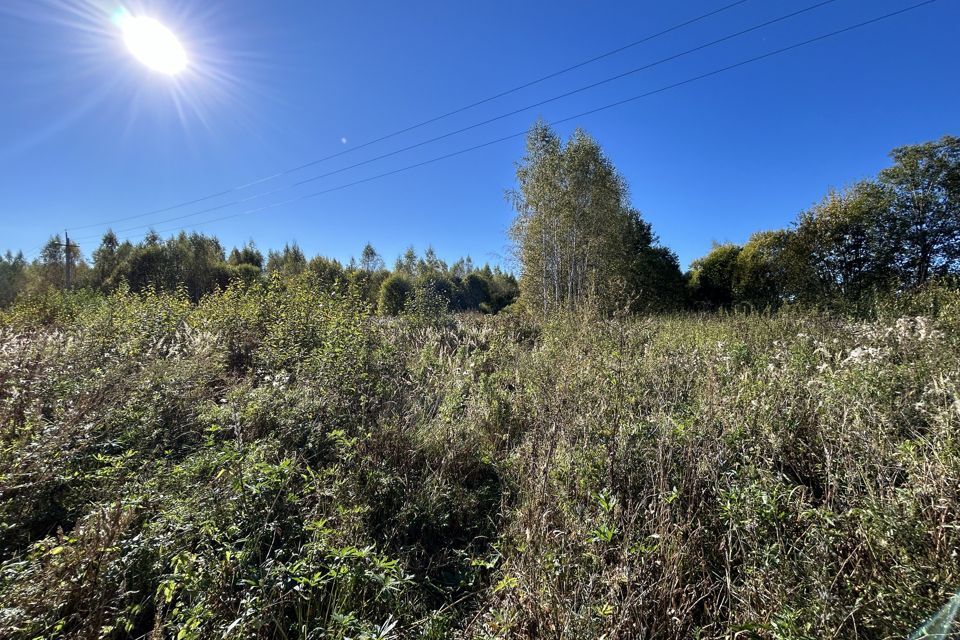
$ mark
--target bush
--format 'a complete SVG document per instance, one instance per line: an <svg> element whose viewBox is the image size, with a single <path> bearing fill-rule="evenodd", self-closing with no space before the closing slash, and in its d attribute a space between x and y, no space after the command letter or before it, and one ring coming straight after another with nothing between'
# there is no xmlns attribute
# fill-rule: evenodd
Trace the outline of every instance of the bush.
<svg viewBox="0 0 960 640"><path fill-rule="evenodd" d="M382 284L380 290L378 310L381 314L391 316L399 315L403 310L406 305L412 291L412 285L408 279L404 276L399 274L394 274L385 279Z"/></svg>
<svg viewBox="0 0 960 640"><path fill-rule="evenodd" d="M313 274L234 284L193 304L188 293L73 294L21 300L0 323L0 637L69 637L536 638L903 637L939 608L960 585L960 457L956 430L960 339L956 295L932 291L863 320L804 314L615 318L583 314L534 323L521 314L447 316L444 302L419 291L398 322L373 318L359 292L332 291Z"/></svg>

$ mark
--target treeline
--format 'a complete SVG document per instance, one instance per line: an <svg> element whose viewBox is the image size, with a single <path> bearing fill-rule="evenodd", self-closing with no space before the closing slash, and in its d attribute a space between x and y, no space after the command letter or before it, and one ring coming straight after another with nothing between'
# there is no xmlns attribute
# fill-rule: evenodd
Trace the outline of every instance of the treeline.
<svg viewBox="0 0 960 640"><path fill-rule="evenodd" d="M789 229L754 234L745 245L718 244L682 275L675 253L659 244L650 226L630 204L627 186L595 141L579 129L564 143L547 125L536 124L527 137L527 153L517 167L518 188L510 194L518 211L512 232L521 269L521 298L529 310L547 315L556 309L573 309L580 305L633 310L751 308L774 309L786 304L814 307L851 308L960 274L960 138L946 136L938 141L898 148L891 153L893 163L875 178L829 194L819 204L801 213Z"/></svg>
<svg viewBox="0 0 960 640"><path fill-rule="evenodd" d="M526 154L517 165L517 187L507 193L518 213L510 230L520 277L488 266L478 268L467 258L448 265L429 248L421 257L412 248L397 259L392 271L369 243L348 265L320 256L308 259L295 244L263 255L252 243L227 252L215 237L186 233L164 240L152 232L140 243L121 242L109 231L88 262L71 244L72 285L108 292L124 286L133 291L184 289L193 301L237 279L251 282L273 273L312 273L326 285L354 287L379 312L394 315L413 305L444 305L450 310L495 313L519 299L520 306L535 316L574 310L586 304L602 311L654 312L685 309L712 310L728 308L777 309L785 304L836 309L864 309L879 299L921 287L932 281L949 281L960 274L960 138L947 136L937 141L897 148L891 152L892 164L873 178L830 193L819 203L800 214L788 229L755 233L744 245L718 244L683 274L676 254L663 245L630 201L628 186L595 140L579 129L566 141L541 122L528 133ZM20 292L65 287L66 248L55 235L32 264L10 252L0 259L0 305L9 304Z"/></svg>
<svg viewBox="0 0 960 640"><path fill-rule="evenodd" d="M496 267L475 265L469 256L449 265L428 248L421 256L411 247L397 259L393 269L386 268L384 260L368 242L359 260L353 259L347 264L320 255L308 259L296 243L265 255L251 242L228 252L216 237L195 233L184 233L165 239L152 231L140 242L119 241L112 231L106 233L88 262L75 244L70 244L71 287L108 293L122 288L135 292L151 290L160 292L183 291L195 301L238 280L249 283L277 274L292 276L311 274L325 289L344 288L353 290L382 314L395 315L417 305L441 306L451 311L473 311L496 313L512 303L518 295L518 284L514 276ZM66 246L59 236L54 236L47 243L36 260L29 264L22 256L8 253L0 259L0 304L10 304L19 294L66 288L67 261Z"/></svg>
<svg viewBox="0 0 960 640"><path fill-rule="evenodd" d="M892 166L883 169L875 179L862 181L846 188L829 192L820 203L800 213L789 229L756 233L744 245L718 244L707 255L694 262L688 277L691 300L696 305L711 308L745 305L758 308L774 308L789 302L806 306L855 306L869 304L882 297L920 287L934 281L950 280L960 272L960 138L947 136L937 141L897 148L891 152Z"/></svg>

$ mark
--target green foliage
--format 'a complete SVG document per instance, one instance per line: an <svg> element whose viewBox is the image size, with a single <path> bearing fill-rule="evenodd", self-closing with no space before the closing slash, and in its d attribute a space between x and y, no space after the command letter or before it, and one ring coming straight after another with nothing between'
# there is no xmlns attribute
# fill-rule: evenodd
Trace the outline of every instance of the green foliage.
<svg viewBox="0 0 960 640"><path fill-rule="evenodd" d="M637 248L631 255L628 280L630 284L631 309L638 312L658 312L673 311L684 308L687 303L687 295L684 277L680 269L677 255L665 247L648 245Z"/></svg>
<svg viewBox="0 0 960 640"><path fill-rule="evenodd" d="M442 279L426 279L417 282L410 292L407 301L403 307L404 315L415 324L429 326L441 326L446 323L450 306L451 288L449 281Z"/></svg>
<svg viewBox="0 0 960 640"><path fill-rule="evenodd" d="M150 632L165 637L391 637L394 627L442 629L449 610L481 576L468 560L486 542L499 500L498 480L476 451L458 450L466 477L451 477L441 460L451 451L434 447L435 435L412 428L414 407L400 411L408 385L398 386L406 358L378 333L364 302L351 294L325 291L311 273L294 278L275 275L265 283L235 284L193 306L185 294L117 292L107 299L50 291L60 299L24 300L3 317L0 384L0 563L0 635L5 637L70 636L139 637ZM402 490L429 485L429 495Z"/></svg>
<svg viewBox="0 0 960 640"><path fill-rule="evenodd" d="M11 304L25 287L27 264L21 252L15 255L8 251L5 255L0 256L0 309Z"/></svg>
<svg viewBox="0 0 960 640"><path fill-rule="evenodd" d="M770 231L753 234L737 255L732 275L732 298L737 304L760 310L769 309L776 309L785 302L785 291L795 289L790 283L796 280L797 270L795 266L797 262L791 254L791 233L782 231Z"/></svg>
<svg viewBox="0 0 960 640"><path fill-rule="evenodd" d="M869 314L881 299L902 294L931 282L946 281L960 273L960 139L947 135L942 140L898 148L890 154L895 164L881 171L876 181L863 181L841 191L831 191L820 203L798 215L793 229L755 234L733 261L733 255L742 248L732 245L721 245L691 265L689 276L694 304L713 309L741 304L754 308L775 308L785 303Z"/></svg>
<svg viewBox="0 0 960 640"><path fill-rule="evenodd" d="M544 318L559 310L575 311L587 304L608 311L621 309L629 305L645 310L675 308L682 299L679 267L673 254L657 244L651 228L630 205L627 186L597 142L578 129L565 144L546 124L537 123L527 135L527 153L517 166L517 188L508 194L517 212L510 233L521 268L521 300L530 312Z"/></svg>
<svg viewBox="0 0 960 640"><path fill-rule="evenodd" d="M383 260L371 244L367 243L361 253L360 265L360 269L364 271L371 272L381 271L385 268Z"/></svg>
<svg viewBox="0 0 960 640"><path fill-rule="evenodd" d="M893 300L867 322L804 313L618 318L583 313L535 323L518 314L450 316L432 288L417 285L409 312L390 322L374 317L358 291L330 290L313 272L231 285L194 303L186 292L46 292L22 298L0 318L0 637L42 637L535 638L903 637L935 613L960 585L960 449L957 438L960 356L960 296L955 289L932 287Z"/></svg>
<svg viewBox="0 0 960 640"><path fill-rule="evenodd" d="M380 308L384 283L393 275L403 277L411 292L414 284L430 288L445 301L449 310L496 313L512 303L518 296L517 279L497 268L476 268L469 257L459 260L451 268L429 247L421 258L411 247L398 263L393 274L384 268L383 260L371 245L364 246L359 265L353 259L346 268L337 260L316 256L309 260L296 244L286 246L280 251L269 251L266 261L252 241L241 247L232 249L228 258L217 238L197 234L180 234L165 240L152 232L140 243L120 242L112 231L108 231L93 254L93 266L87 265L77 247L71 243L73 289L85 288L105 292L123 290L135 292L184 292L194 302L235 282L251 286L270 276L297 277L310 273L317 288L328 292L350 290L373 308ZM40 299L52 290L64 290L65 248L56 235L48 243L38 260L29 265L20 254L0 256L0 309L9 306L21 295ZM394 296L385 309L388 316L399 313L403 296Z"/></svg>
<svg viewBox="0 0 960 640"><path fill-rule="evenodd" d="M892 150L893 163L876 177L827 194L818 204L799 214L791 228L754 234L745 245L715 245L707 255L693 262L685 278L674 253L660 244L651 227L631 205L627 185L595 140L579 129L565 142L545 124L537 123L527 136L527 153L517 166L517 188L508 193L518 212L510 231L520 269L521 280L494 267L476 268L469 256L449 265L429 246L421 256L410 246L388 272L380 255L369 242L347 266L319 255L309 260L296 243L264 256L251 241L228 255L216 237L182 233L164 240L151 231L141 243L122 242L108 230L88 264L78 246L53 235L32 263L10 253L0 258L0 307L8 306L19 296L66 288L67 250L70 258L71 287L109 292L124 288L135 292L184 290L193 302L238 280L250 286L267 273L294 277L311 271L324 289L350 288L373 308L379 308L383 282L397 274L447 300L448 310L496 313L522 298L519 307L544 319L555 312L589 308L603 311L662 312L688 307L698 310L740 308L773 310L786 305L870 315L883 300L932 283L950 283L960 272L960 138L945 135L942 139Z"/></svg>
<svg viewBox="0 0 960 640"><path fill-rule="evenodd" d="M218 240L197 234L122 243L108 232L89 266L72 247L75 282L64 286L65 246L53 237L33 265L9 254L0 261L0 374L0 638L41 638L730 638L904 637L925 619L934 631L952 623L955 605L931 617L960 585L960 417L960 319L957 139L894 150L894 165L876 181L831 194L786 231L755 234L745 246L720 245L694 264L684 288L676 259L627 201L626 187L596 143L580 131L566 144L541 125L531 133L515 196L522 279L466 258L449 266L432 251L407 250L390 273L370 244L348 266L320 257L309 260L295 244L264 257L251 243L226 255ZM719 315L664 315L689 299L699 306L730 311ZM482 316L508 309L520 292L528 312ZM858 316L828 315L814 308L858 311ZM784 314L737 313L786 306ZM620 309L661 315L640 317L610 313Z"/></svg>
<svg viewBox="0 0 960 640"><path fill-rule="evenodd" d="M691 301L696 305L711 309L729 308L734 303L734 281L741 249L738 245L728 244L715 245L708 254L692 263L688 283Z"/></svg>
<svg viewBox="0 0 960 640"><path fill-rule="evenodd" d="M862 301L869 295L889 290L893 277L893 263L898 250L895 234L889 233L887 217L889 210L888 197L876 184L863 182L841 192L832 192L816 207L800 215L792 242L803 254L808 280L796 295L812 303L842 301L854 303Z"/></svg>
<svg viewBox="0 0 960 640"><path fill-rule="evenodd" d="M476 273L471 272L463 280L463 288L461 304L465 308L474 308L479 309L483 305L489 305L492 299L491 294L492 285L491 281Z"/></svg>
<svg viewBox="0 0 960 640"><path fill-rule="evenodd" d="M321 256L317 256L309 261L309 270L314 273L319 284L324 288L329 290L334 288L339 284L345 282L345 272L343 267L339 261L330 259Z"/></svg>
<svg viewBox="0 0 960 640"><path fill-rule="evenodd" d="M908 285L923 285L929 280L960 272L960 161L960 137L945 136L939 140L895 149L891 153L894 165L880 172L879 183L886 190L890 201L890 215L889 230L894 236L898 251L896 264L901 280Z"/></svg>
<svg viewBox="0 0 960 640"><path fill-rule="evenodd" d="M231 265L237 267L245 265L255 268L259 273L264 267L264 259L262 254L256 247L252 240L244 246L240 248L234 248L231 252L227 262Z"/></svg>
<svg viewBox="0 0 960 640"><path fill-rule="evenodd" d="M390 316L395 316L400 314L406 305L412 291L412 286L407 277L398 273L387 278L381 286L378 307L380 314Z"/></svg>

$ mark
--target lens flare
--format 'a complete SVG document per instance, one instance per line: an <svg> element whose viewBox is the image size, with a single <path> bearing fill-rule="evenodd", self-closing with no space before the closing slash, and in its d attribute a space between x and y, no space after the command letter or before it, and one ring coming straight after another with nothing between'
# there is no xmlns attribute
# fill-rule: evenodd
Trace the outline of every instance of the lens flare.
<svg viewBox="0 0 960 640"><path fill-rule="evenodd" d="M125 12L116 17L115 21L122 30L125 43L130 52L142 63L150 69L169 75L175 75L186 69L188 61L185 50L175 35L166 27L155 19L147 17L135 17Z"/></svg>

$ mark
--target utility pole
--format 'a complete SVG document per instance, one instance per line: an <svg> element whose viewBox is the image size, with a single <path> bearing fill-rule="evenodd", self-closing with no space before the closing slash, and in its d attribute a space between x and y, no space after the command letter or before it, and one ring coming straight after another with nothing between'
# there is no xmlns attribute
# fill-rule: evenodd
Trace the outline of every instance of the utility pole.
<svg viewBox="0 0 960 640"><path fill-rule="evenodd" d="M72 263L71 247L68 233L65 229L65 258L64 262L65 268L65 289L71 289Z"/></svg>

